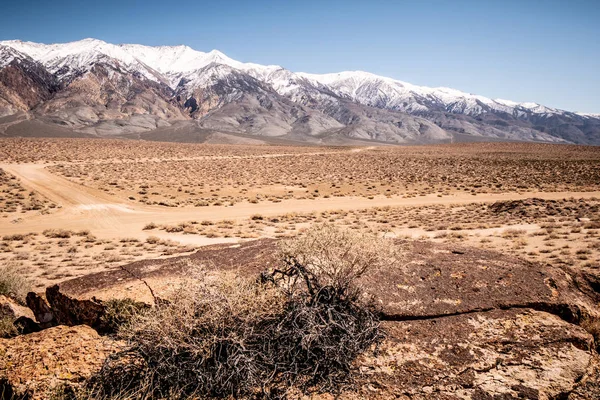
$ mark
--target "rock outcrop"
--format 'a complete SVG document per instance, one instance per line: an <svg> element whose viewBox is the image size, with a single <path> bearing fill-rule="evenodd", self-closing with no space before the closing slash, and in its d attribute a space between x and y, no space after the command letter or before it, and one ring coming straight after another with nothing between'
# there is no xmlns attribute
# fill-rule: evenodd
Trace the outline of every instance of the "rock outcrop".
<svg viewBox="0 0 600 400"><path fill-rule="evenodd" d="M52 390L62 384L70 384L82 382L100 368L105 359L111 352L116 350L116 344L112 340L101 337L91 328L83 325L73 327L59 326L47 329L41 332L23 335L10 339L0 339L0 392L4 391L4 400L11 392L17 398L47 399Z"/></svg>
<svg viewBox="0 0 600 400"><path fill-rule="evenodd" d="M384 322L387 337L376 356L365 356L357 363L362 374L362 395L369 398L446 399L561 399L581 387L580 381L591 374L590 365L597 356L593 349L593 338L583 329L546 312L540 312L529 309L514 310L497 310L423 320L402 322Z"/></svg>
<svg viewBox="0 0 600 400"><path fill-rule="evenodd" d="M368 295L373 297L380 305L384 319L398 321L418 320L502 309L531 309L548 312L558 316L568 322L577 324L583 319L600 318L600 312L596 305L600 300L600 294L591 288L589 279L585 278L581 273L538 263L532 263L518 258L480 249L446 245L438 245L428 242L405 243L402 260L390 268L370 272L360 283Z"/></svg>
<svg viewBox="0 0 600 400"><path fill-rule="evenodd" d="M27 295L27 303L29 307L33 312L37 321L43 328L47 328L60 325L72 326L81 325L87 325L102 333L106 331L107 328L103 319L106 310L106 306L102 302L95 299L79 299L63 294L57 284L47 288L44 296L32 292Z"/></svg>
<svg viewBox="0 0 600 400"><path fill-rule="evenodd" d="M55 320L57 324L70 326L79 325L87 325L95 329L102 329L102 318L106 309L104 305L94 299L88 300L81 300L73 298L61 293L58 285L54 285L46 289L46 298L51 308Z"/></svg>
<svg viewBox="0 0 600 400"><path fill-rule="evenodd" d="M597 283L585 272L530 262L491 251L418 241L397 241L402 257L392 266L370 272L360 283L367 295L377 303L386 335L377 348L355 361L356 379L352 386L343 390L339 398L408 399L563 399L576 400L600 398L600 359L594 337L582 327L600 321L600 294ZM190 264L211 260L210 267L213 271L234 269L236 264L246 266L240 273L255 277L266 267L277 267L275 240L259 240L235 245L218 245L202 248L193 255L165 260L147 260L126 266L128 273L120 270L91 275L47 289L46 298L30 295L29 302L39 305L35 316L52 313L51 324L87 324L101 331L101 315L105 304L94 299L85 300L86 290L101 288L108 292L111 286L130 284L138 278L160 280L175 276L185 276ZM0 355L14 347L23 348L29 337L55 337L56 328L70 333L66 327L57 327L35 334L0 342ZM81 344L83 337L90 338L93 354L99 337L90 328L77 327L71 334ZM8 377L12 387L21 390L23 383L14 379L16 372ZM63 342L57 342L52 348L63 346Z"/></svg>
<svg viewBox="0 0 600 400"><path fill-rule="evenodd" d="M26 300L27 305L32 311L34 315L36 320L43 329L58 325L55 320L54 315L50 307L45 298L33 292L28 293Z"/></svg>
<svg viewBox="0 0 600 400"><path fill-rule="evenodd" d="M29 308L22 306L12 299L3 295L0 295L0 317L8 317L12 318L16 320L20 317L26 317L33 318L34 316L32 312Z"/></svg>
<svg viewBox="0 0 600 400"><path fill-rule="evenodd" d="M34 315L30 309L19 304L11 298L1 295L0 296L0 319L7 320L9 324L13 324L14 328L2 334L5 336L11 336L21 334L25 334L39 331L41 328L34 320Z"/></svg>
<svg viewBox="0 0 600 400"><path fill-rule="evenodd" d="M361 284L368 295L374 299L381 311L386 338L375 354L366 354L356 362L357 383L340 398L463 399L598 399L599 363L593 336L579 326L583 320L599 320L600 293L595 282L583 272L536 263L490 251L418 241L414 242L397 241L403 257L390 268L374 271L362 279ZM189 256L168 260L146 260L126 266L132 275L157 279L184 275L190 259L197 264L211 259L212 268L228 269L240 265L247 266L239 272L253 277L263 268L276 265L276 240L260 240L234 245L208 246ZM120 270L76 279L62 285L66 292L84 295L85 291L97 287L109 290L112 281L122 284L132 279Z"/></svg>

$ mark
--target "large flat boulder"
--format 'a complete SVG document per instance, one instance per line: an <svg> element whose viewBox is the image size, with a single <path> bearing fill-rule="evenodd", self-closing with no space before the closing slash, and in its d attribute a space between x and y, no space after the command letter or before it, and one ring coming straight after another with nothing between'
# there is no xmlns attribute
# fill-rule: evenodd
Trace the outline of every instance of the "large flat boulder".
<svg viewBox="0 0 600 400"><path fill-rule="evenodd" d="M380 310L386 337L376 354L367 354L356 361L357 382L341 396L350 399L503 399L581 399L598 397L600 366L593 336L579 326L584 321L599 321L600 288L593 277L581 272L528 261L492 251L420 241L396 241L402 255L392 266L369 272L360 282L368 297L373 298ZM204 263L213 270L236 270L249 276L258 276L259 272L277 264L276 254L277 242L273 240L261 240L235 245L218 245L200 249L194 255L170 260L150 260L125 266L128 271L107 272L66 282L60 289L80 297L99 283L106 289L143 278L161 279L172 276L187 276L189 263Z"/></svg>
<svg viewBox="0 0 600 400"><path fill-rule="evenodd" d="M397 262L388 268L370 271L360 282L366 293L377 301L386 319L405 320L461 314L471 312L513 308L531 308L553 313L570 322L577 323L583 318L600 316L596 304L600 299L599 293L595 292L586 278L580 274L548 265L528 261L496 252L472 248L438 244L422 241L400 242L404 256Z"/></svg>
<svg viewBox="0 0 600 400"><path fill-rule="evenodd" d="M82 298L90 298L89 293L95 293L133 282L141 283L140 279L156 278L163 279L170 277L185 277L190 275L190 265L203 267L208 270L230 271L234 270L241 274L254 277L276 264L277 241L272 239L261 239L234 244L218 244L201 247L192 255L172 257L165 259L151 259L134 262L113 270L87 275L60 283L60 291L71 296Z"/></svg>

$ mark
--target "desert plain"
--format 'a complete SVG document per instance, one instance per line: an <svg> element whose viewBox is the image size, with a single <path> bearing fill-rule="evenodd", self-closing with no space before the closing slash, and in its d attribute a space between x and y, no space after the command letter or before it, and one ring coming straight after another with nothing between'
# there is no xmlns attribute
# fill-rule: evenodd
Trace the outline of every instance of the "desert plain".
<svg viewBox="0 0 600 400"><path fill-rule="evenodd" d="M148 284L161 294L186 276L185 266L197 262L214 269L253 273L273 264L272 254L278 240L300 236L312 226L326 224L357 232L368 232L393 240L404 252L406 259L391 271L366 279L366 289L380 301L388 335L382 346L383 355L362 358L358 362L360 389L347 389L346 398L587 398L600 374L595 342L598 338L598 302L600 275L600 147L522 143L468 143L419 146L339 146L191 144L99 139L0 138L0 264L20 271L38 292L57 283L64 292L79 298L151 300Z"/></svg>
<svg viewBox="0 0 600 400"><path fill-rule="evenodd" d="M84 139L3 139L0 148L0 261L18 265L41 287L136 260L193 252L198 246L291 236L316 223L333 223L355 230L370 230L388 236L465 244L502 251L533 260L591 268L600 264L600 149L596 147L516 143L495 143L419 146L341 147L191 144Z"/></svg>

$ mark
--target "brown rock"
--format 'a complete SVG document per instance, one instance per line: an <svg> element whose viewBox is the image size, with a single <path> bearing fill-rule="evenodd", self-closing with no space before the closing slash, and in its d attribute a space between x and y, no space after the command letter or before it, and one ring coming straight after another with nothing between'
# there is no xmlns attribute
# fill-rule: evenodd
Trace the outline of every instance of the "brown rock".
<svg viewBox="0 0 600 400"><path fill-rule="evenodd" d="M3 295L0 295L0 317L10 317L16 319L23 316L23 317L34 318L32 311L28 308L21 305L12 299Z"/></svg>
<svg viewBox="0 0 600 400"><path fill-rule="evenodd" d="M101 302L94 299L90 300L81 300L63 294L58 286L54 285L46 289L45 298L32 292L27 295L27 303L29 307L33 312L35 318L42 328L48 328L53 326L62 325L72 326L81 325L87 325L100 331L103 331L103 325L102 318L105 312L105 307Z"/></svg>
<svg viewBox="0 0 600 400"><path fill-rule="evenodd" d="M13 332L5 332L4 336L11 336L35 332L40 330L40 326L34 321L33 322L34 315L30 309L19 304L12 299L6 296L0 295L0 319L7 319L13 324L15 328Z"/></svg>
<svg viewBox="0 0 600 400"><path fill-rule="evenodd" d="M578 323L583 316L600 316L595 304L600 298L591 297L581 290L587 283L575 274L552 266L529 262L519 258L508 256L495 252L473 248L466 248L419 241L399 243L404 249L405 259L390 268L373 271L363 278L361 284L367 293L375 298L382 310L385 319L400 320L410 320L426 317L443 316L496 309L519 308L530 308L555 314L570 322Z"/></svg>
<svg viewBox="0 0 600 400"><path fill-rule="evenodd" d="M17 318L13 323L17 330L17 334L28 334L38 332L43 329L40 324L28 317L22 316Z"/></svg>
<svg viewBox="0 0 600 400"><path fill-rule="evenodd" d="M102 329L102 318L105 312L105 306L100 302L93 300L81 300L70 297L60 292L60 290L57 284L46 289L46 297L56 324L72 326L79 325L87 325L95 329Z"/></svg>
<svg viewBox="0 0 600 400"><path fill-rule="evenodd" d="M592 337L582 329L548 313L529 310L497 310L493 311L407 322L385 322L387 337L376 356L365 355L356 363L362 374L360 385L363 398L388 398L394 396L416 399L552 399L575 389L582 378L586 377L588 366L595 356L592 346ZM368 386L377 390L367 390Z"/></svg>
<svg viewBox="0 0 600 400"><path fill-rule="evenodd" d="M76 384L83 381L100 368L105 359L111 352L116 350L116 344L109 339L100 337L96 331L86 326L67 327L62 325L39 332L20 336L10 339L0 339L0 376L5 379L4 387L13 389L16 394L31 393L34 399L47 399L51 390L61 384Z"/></svg>
<svg viewBox="0 0 600 400"><path fill-rule="evenodd" d="M26 298L27 305L32 311L36 320L42 328L48 328L57 325L53 312L45 298L33 292L29 292Z"/></svg>
<svg viewBox="0 0 600 400"><path fill-rule="evenodd" d="M579 400L600 399L600 356L596 356L593 361L589 366L585 377L581 380L573 391L569 393L568 400Z"/></svg>
<svg viewBox="0 0 600 400"><path fill-rule="evenodd" d="M418 241L412 242L398 241L405 258L392 267L371 272L361 280L362 288L379 304L387 337L376 356L367 354L355 363L360 372L357 382L340 398L351 399L518 399L539 399L570 398L576 400L598 398L599 369L590 368L599 362L591 335L577 325L584 319L598 320L600 299L597 281L579 272L528 261L491 251ZM240 273L255 276L267 266L276 266L276 240L259 240L234 246L224 245L202 248L192 256L166 260L147 260L126 266L135 276L160 278L186 275L186 260L213 260L212 268L219 269L239 268ZM120 270L77 279L64 285L71 290L82 293L98 285L106 289L118 282L132 278Z"/></svg>

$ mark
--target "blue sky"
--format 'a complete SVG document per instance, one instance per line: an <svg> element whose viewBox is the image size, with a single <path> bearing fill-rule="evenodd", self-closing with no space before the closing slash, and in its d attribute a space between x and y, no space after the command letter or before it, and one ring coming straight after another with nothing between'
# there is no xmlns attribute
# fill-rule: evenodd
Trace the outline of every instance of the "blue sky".
<svg viewBox="0 0 600 400"><path fill-rule="evenodd" d="M168 2L163 0L131 1L28 1L7 0L0 8L0 40L17 39L48 43L71 41L91 37L114 43L138 43L150 45L186 44L198 50L207 51L215 48L238 60L266 64L278 64L294 71L321 73L349 70L364 70L421 85L450 87L495 98L536 102L573 111L600 113L600 0L442 1L437 0L355 1L351 0L209 1Z"/></svg>

